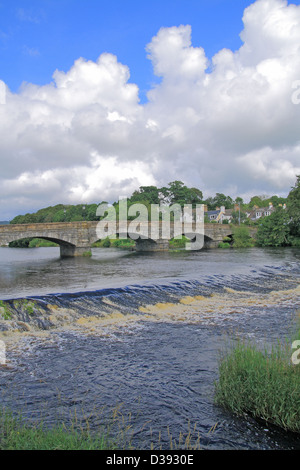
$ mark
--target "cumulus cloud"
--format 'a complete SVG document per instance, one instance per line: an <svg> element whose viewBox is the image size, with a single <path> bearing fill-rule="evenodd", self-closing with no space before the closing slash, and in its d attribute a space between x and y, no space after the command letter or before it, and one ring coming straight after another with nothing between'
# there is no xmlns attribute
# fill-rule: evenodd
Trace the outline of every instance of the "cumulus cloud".
<svg viewBox="0 0 300 470"><path fill-rule="evenodd" d="M148 94L148 103L139 103L139 88L130 81L130 70L112 54L104 53L94 62L79 58L67 72L55 70L52 83L42 86L24 83L19 93L14 94L0 81L0 130L1 152L0 196L3 218L57 203L71 203L113 201L121 195L128 195L141 185L155 184L164 185L177 178L192 186L200 187L206 196L219 192L241 196L266 193L273 194L286 194L300 172L300 145L299 130L300 106L292 102L293 86L300 78L300 6L288 5L285 0L258 0L245 9L243 18L242 45L238 51L222 49L209 61L203 48L192 46L192 30L188 24L161 29L146 47L146 52L160 81Z"/></svg>

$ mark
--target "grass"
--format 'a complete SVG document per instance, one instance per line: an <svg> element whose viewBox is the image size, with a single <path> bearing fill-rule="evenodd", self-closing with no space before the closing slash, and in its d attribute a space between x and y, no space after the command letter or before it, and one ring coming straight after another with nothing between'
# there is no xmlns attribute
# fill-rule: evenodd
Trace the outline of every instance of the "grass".
<svg viewBox="0 0 300 470"><path fill-rule="evenodd" d="M215 402L240 416L247 414L291 432L300 433L300 365L293 364L291 360L292 352L290 341L285 344L278 343L272 347L271 352L259 350L256 345L239 341L237 345L221 357L219 363L219 379L215 386ZM300 340L300 330L297 336Z"/></svg>
<svg viewBox="0 0 300 470"><path fill-rule="evenodd" d="M170 249L182 249L186 247L186 243L189 243L191 240L188 238L184 236L180 237L182 238L174 238L169 241L169 245Z"/></svg>
<svg viewBox="0 0 300 470"><path fill-rule="evenodd" d="M129 238L125 239L111 239L107 238L98 241L92 244L92 247L97 247L95 248L101 247L106 248L115 247L119 248L130 249L134 247L135 245L135 241Z"/></svg>
<svg viewBox="0 0 300 470"><path fill-rule="evenodd" d="M73 424L67 427L63 422L48 430L42 423L29 423L25 421L21 414L14 416L11 412L4 409L0 410L0 450L137 450L132 445L132 431L130 421L131 417L123 417L120 413L119 406L113 412L111 425L101 427L98 432L91 432L87 420L84 430L78 423L75 417ZM170 450L200 450L200 436L196 429L195 425L192 429L189 423L188 433L183 434L181 432L177 440L171 434L169 428L167 430ZM152 431L148 447L152 450L157 449L163 450L160 432L154 446L153 440ZM216 425L208 433L213 433Z"/></svg>
<svg viewBox="0 0 300 470"><path fill-rule="evenodd" d="M2 409L0 412L0 450L111 450L123 447L124 436L129 429L129 427L115 433L114 438L110 434L110 427L104 428L101 427L98 433L91 433L88 424L83 428L75 421L70 426L66 426L64 423L58 424L54 427L50 429L45 428L42 423L31 423L25 422L21 415L15 416L9 411ZM127 443L127 447L130 448L130 443Z"/></svg>
<svg viewBox="0 0 300 470"><path fill-rule="evenodd" d="M47 240L35 238L33 238L29 243L28 247L30 248L41 247L58 247L59 245L53 242Z"/></svg>

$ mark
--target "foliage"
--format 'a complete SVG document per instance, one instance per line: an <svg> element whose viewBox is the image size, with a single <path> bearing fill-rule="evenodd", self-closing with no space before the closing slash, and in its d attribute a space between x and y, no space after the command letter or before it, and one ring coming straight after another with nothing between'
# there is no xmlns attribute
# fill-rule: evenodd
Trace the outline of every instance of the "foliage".
<svg viewBox="0 0 300 470"><path fill-rule="evenodd" d="M218 248L227 249L231 247L230 243L226 242L221 242L218 244Z"/></svg>
<svg viewBox="0 0 300 470"><path fill-rule="evenodd" d="M263 246L287 246L291 244L290 227L289 225L290 219L289 215L287 211L281 207L279 207L269 216L261 219L256 238L258 245Z"/></svg>
<svg viewBox="0 0 300 470"><path fill-rule="evenodd" d="M291 347L289 342L285 345L278 344L272 347L272 351L260 351L255 345L240 342L219 360L219 379L215 389L215 400L220 405L239 415L249 414L254 417L259 418L293 432L300 432L300 365L294 365L291 361Z"/></svg>
<svg viewBox="0 0 300 470"><path fill-rule="evenodd" d="M232 224L259 225L258 234L258 245L263 246L284 246L288 245L299 246L300 232L300 176L298 176L295 186L291 190L287 199L275 195L268 198L261 196L253 196L247 205L241 197L236 197L235 202L231 197L221 193L203 200L203 194L200 189L186 186L182 181L176 180L169 183L166 187L142 186L132 194L128 201L128 209L134 204L140 203L146 206L149 221L151 217L151 205L170 205L177 204L183 207L188 204L206 204L209 211L224 206L226 210L233 208L235 204L240 204L241 210L232 212ZM84 221L95 221L99 219L96 213L98 204L91 204L67 205L60 204L42 209L33 214L18 215L10 222L13 224ZM247 218L246 211L256 206L261 207L268 206L270 202L277 208L275 212L254 222ZM240 228L240 233L236 231L234 247L253 246L252 237L246 235L245 229ZM40 246L49 246L47 242L38 242L28 238L13 242L9 246L25 247ZM113 203L117 219L119 214L119 201ZM138 213L128 216L128 220L134 220L140 215ZM284 203L288 204L286 211L282 207ZM170 213L170 220L174 220L174 214ZM204 223L211 221L205 216ZM159 217L162 218L161 210Z"/></svg>
<svg viewBox="0 0 300 470"><path fill-rule="evenodd" d="M222 193L216 193L215 197L210 197L205 200L204 202L207 206L208 210L215 210L218 206L220 209L222 205L226 208L224 209L229 209L233 208L234 205L233 200L230 196L227 196Z"/></svg>
<svg viewBox="0 0 300 470"><path fill-rule="evenodd" d="M287 211L290 218L290 229L291 235L296 237L300 237L300 175L298 175L296 183L294 187L292 187L287 199Z"/></svg>
<svg viewBox="0 0 300 470"><path fill-rule="evenodd" d="M109 248L111 246L111 242L109 238L107 237L103 242L102 246L105 248Z"/></svg>
<svg viewBox="0 0 300 470"><path fill-rule="evenodd" d="M31 241L31 238L24 238L26 239L22 239L14 241L13 241L9 243L9 247L18 248L28 248Z"/></svg>
<svg viewBox="0 0 300 470"><path fill-rule="evenodd" d="M49 429L45 428L42 423L37 424L35 423L30 424L25 422L21 415L15 416L10 412L3 408L0 412L0 431L1 435L0 442L0 450L109 450L117 448L118 440L109 436L110 430L102 428L95 434L91 434L87 426L86 430L73 424L67 427L64 423L58 424ZM120 442L122 437L120 433Z"/></svg>
<svg viewBox="0 0 300 470"><path fill-rule="evenodd" d="M5 320L10 320L12 316L12 312L10 311L9 307L4 301L0 300L0 317L1 317Z"/></svg>
<svg viewBox="0 0 300 470"><path fill-rule="evenodd" d="M86 220L89 221L98 220L98 217L96 215L96 211L99 204L90 204L82 205L84 204L74 205L66 205L58 204L58 205L45 208L39 210L35 213L16 216L10 223L13 224L40 223L63 222L67 222L82 221Z"/></svg>
<svg viewBox="0 0 300 470"><path fill-rule="evenodd" d="M249 229L244 225L240 225L242 226L235 227L233 231L233 241L234 239L233 247L238 248L242 248L251 247L255 244L254 243L249 233Z"/></svg>
<svg viewBox="0 0 300 470"><path fill-rule="evenodd" d="M172 249L179 249L184 248L186 247L186 243L190 243L192 241L187 237L183 236L180 238L174 238L169 241L169 247Z"/></svg>
<svg viewBox="0 0 300 470"><path fill-rule="evenodd" d="M245 212L236 210L238 211L232 211L231 218L231 223L234 224L245 223L247 220L247 216Z"/></svg>
<svg viewBox="0 0 300 470"><path fill-rule="evenodd" d="M138 190L134 191L131 197L130 198L130 202L135 203L139 203L143 201L147 202L151 204L159 204L160 202L160 195L159 197L160 189L155 186L141 186Z"/></svg>
<svg viewBox="0 0 300 470"><path fill-rule="evenodd" d="M35 239L31 239L28 246L30 247L28 248L43 247L55 247L59 246L55 243L51 241L37 238L33 238Z"/></svg>

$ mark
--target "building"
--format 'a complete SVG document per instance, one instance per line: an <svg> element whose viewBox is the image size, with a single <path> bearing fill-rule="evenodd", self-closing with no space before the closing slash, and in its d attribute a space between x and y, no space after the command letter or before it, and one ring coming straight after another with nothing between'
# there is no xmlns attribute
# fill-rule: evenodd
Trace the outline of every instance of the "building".
<svg viewBox="0 0 300 470"><path fill-rule="evenodd" d="M254 206L252 211L249 214L249 218L253 221L260 219L262 217L269 216L273 213L275 209L272 203L270 202L268 207L259 208L258 206ZM284 208L286 208L286 206L284 203Z"/></svg>

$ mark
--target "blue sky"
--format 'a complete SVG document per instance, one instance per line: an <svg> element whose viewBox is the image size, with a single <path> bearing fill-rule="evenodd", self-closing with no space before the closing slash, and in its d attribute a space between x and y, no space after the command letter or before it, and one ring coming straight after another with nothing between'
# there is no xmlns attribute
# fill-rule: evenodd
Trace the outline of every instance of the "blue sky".
<svg viewBox="0 0 300 470"><path fill-rule="evenodd" d="M221 192L234 198L240 196L247 202L253 195L286 196L300 171L300 0L153 0L149 2L141 0L0 0L0 220L9 219L17 215L60 203L71 204L113 201L145 185L165 186L170 182L179 179L189 186L201 189L205 198Z"/></svg>
<svg viewBox="0 0 300 470"><path fill-rule="evenodd" d="M121 63L128 65L131 75L130 81L139 85L141 101L146 99L146 92L158 79L152 74L152 64L147 58L145 47L161 27L169 27L189 24L192 28L192 45L204 47L208 59L222 48L238 49L241 45L239 34L243 28L242 19L244 9L254 1L248 0L152 0L148 2L142 0L0 0L0 77L13 92L17 91L23 81L42 85L51 82L53 73L56 69L67 71L79 56L89 60L96 60L101 53L108 52L116 55ZM299 4L299 0L295 0L291 3Z"/></svg>

